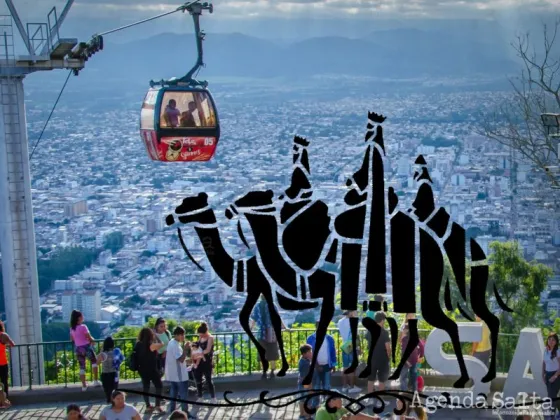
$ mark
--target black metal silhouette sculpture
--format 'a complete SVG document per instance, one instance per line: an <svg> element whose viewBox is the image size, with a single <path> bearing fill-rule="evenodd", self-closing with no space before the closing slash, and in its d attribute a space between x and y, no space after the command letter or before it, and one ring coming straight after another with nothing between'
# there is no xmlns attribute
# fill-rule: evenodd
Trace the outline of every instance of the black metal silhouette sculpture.
<svg viewBox="0 0 560 420"><path fill-rule="evenodd" d="M365 293L383 294L387 293L385 222L390 219L391 259L394 313L417 313L416 288L417 279L421 288L420 311L424 319L434 327L443 329L449 334L462 374L453 386L463 388L469 379L460 346L457 324L444 313L439 300L441 288L445 286L445 305L448 310L454 309L451 299L449 279L444 285L444 251L448 258L463 302L455 303L460 312L472 320L461 304L465 304L488 325L491 333L492 351L491 363L483 382L491 381L496 375L496 357L499 320L486 305L486 291L488 287L488 266L480 263L487 258L475 240L470 240L470 258L478 265L471 267L471 282L468 296L465 278L466 249L464 228L450 221L449 214L442 208L436 209L425 159L420 154L415 163L421 167L414 176L419 185L417 196L411 208L404 212L398 209L398 197L390 187L385 198L383 159L385 152L381 124L386 118L375 113L368 113L365 154L361 166L346 183L349 190L344 199L347 208L340 214L331 219L327 203L313 198L313 190L309 177L308 141L298 136L294 138L292 179L289 187L276 199L272 190L250 192L235 201L225 212L228 219L244 217L247 221L256 244L255 256L234 260L222 245L214 213L210 207L205 193L186 198L166 220L168 227L176 223L193 225L213 270L227 285L248 295L239 317L241 325L259 352L264 372L269 369L264 350L249 328L250 315L261 294L266 299L281 352L282 364L277 376L284 376L289 367L282 342L281 319L275 307L293 311L321 307L315 347L320 349L335 309L336 279L340 276L341 310L356 310L358 305L362 248L367 248ZM397 369L389 379L397 379L406 361L418 342L417 320L409 320L410 338ZM368 377L374 348L381 329L371 318L364 318L361 323L372 333L367 366L359 377ZM357 340L358 319L351 319L354 362L344 373L351 373L358 367ZM393 345L393 361L398 331L396 321L388 317ZM310 372L302 383L310 385L318 352L314 352ZM187 256L201 269L184 244L181 230L178 226L179 239ZM506 306L493 285L496 302L504 310L512 312ZM239 219L238 232L245 245L249 247ZM416 279L415 260L419 251L420 278ZM379 302L369 302L370 310L381 310ZM416 234L419 238L419 250L415 245Z"/></svg>

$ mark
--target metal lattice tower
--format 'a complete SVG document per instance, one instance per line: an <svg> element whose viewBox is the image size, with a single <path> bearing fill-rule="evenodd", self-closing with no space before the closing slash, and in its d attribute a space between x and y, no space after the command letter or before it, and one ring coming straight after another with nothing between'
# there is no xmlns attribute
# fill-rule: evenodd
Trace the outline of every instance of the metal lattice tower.
<svg viewBox="0 0 560 420"><path fill-rule="evenodd" d="M0 59L5 61L8 66L15 66L14 39L12 21L11 15L0 15Z"/></svg>
<svg viewBox="0 0 560 420"><path fill-rule="evenodd" d="M29 23L24 27L11 0L5 0L11 16L0 16L0 225L0 251L2 255L2 268L6 313L6 325L8 333L17 344L24 345L11 352L12 365L21 367L12 371L13 386L30 386L44 383L43 354L42 346L34 344L42 342L42 338L37 263L31 190L31 182L23 81L26 75L38 71L61 69L72 69L76 71L84 68L83 45L78 46L76 50L71 50L79 43L74 39L59 39L59 29L74 0L68 0L59 18L54 7L48 15L48 23ZM16 56L14 49L14 23L25 45L28 55Z"/></svg>

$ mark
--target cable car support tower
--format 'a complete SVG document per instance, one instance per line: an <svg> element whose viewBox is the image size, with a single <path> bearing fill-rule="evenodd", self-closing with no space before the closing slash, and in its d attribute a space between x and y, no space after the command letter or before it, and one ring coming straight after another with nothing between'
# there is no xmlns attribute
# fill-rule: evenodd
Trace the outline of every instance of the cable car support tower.
<svg viewBox="0 0 560 420"><path fill-rule="evenodd" d="M27 29L23 26L12 0L4 0L11 14L0 16L0 101L1 106L0 125L0 251L2 255L2 267L5 307L7 316L7 331L16 343L24 346L11 353L11 365L15 367L11 372L14 386L29 386L44 383L43 354L42 346L30 345L42 342L40 305L31 189L30 168L23 82L25 76L34 72L61 69L74 70L74 75L83 68L89 53L95 52L90 44L80 43L75 39L59 39L59 30L75 0L68 0L59 17L54 6L47 16L47 23L27 23ZM24 43L27 55L15 56L15 36L13 22Z"/></svg>
<svg viewBox="0 0 560 420"><path fill-rule="evenodd" d="M12 0L5 0L10 15L0 15L0 247L5 305L7 318L7 332L20 347L11 353L11 375L14 386L28 386L44 383L43 354L42 341L41 320L37 263L31 190L30 164L23 82L26 75L39 71L58 70L69 70L67 81L71 74L78 75L92 55L103 49L103 35L109 34L181 11L187 11L193 16L197 41L198 59L192 70L183 78L151 83L172 86L199 86L205 88L207 83L194 80L192 76L202 65L202 42L204 35L199 26L199 20L202 10L209 10L212 14L212 5L195 0L186 3L171 11L95 35L86 43L75 39L59 38L59 30L75 0L67 0L59 17L54 6L48 14L46 23L27 23L26 28L22 23ZM16 56L13 22L23 42L28 55Z"/></svg>

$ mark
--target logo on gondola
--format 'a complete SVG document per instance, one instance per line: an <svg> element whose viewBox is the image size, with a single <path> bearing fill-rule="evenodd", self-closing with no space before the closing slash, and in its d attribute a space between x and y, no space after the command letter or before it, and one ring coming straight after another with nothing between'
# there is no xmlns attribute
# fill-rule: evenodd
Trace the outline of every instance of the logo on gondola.
<svg viewBox="0 0 560 420"><path fill-rule="evenodd" d="M199 143L193 138L183 138L182 141L183 141L183 145L190 146L195 146Z"/></svg>
<svg viewBox="0 0 560 420"><path fill-rule="evenodd" d="M259 352L264 373L268 370L264 347L252 333L248 323L250 315L260 298L268 311L279 346L282 362L278 376L284 376L289 367L281 332L281 320L277 308L292 311L320 308L320 317L316 332L316 349L321 347L334 314L338 283L340 286L340 309L351 312L358 310L360 290L366 294L388 294L388 280L392 286L393 311L399 314L420 313L427 323L448 333L456 353L461 375L453 386L464 389L469 377L460 344L457 323L444 312L458 310L467 320L474 321L473 313L489 326L492 343L490 365L482 381L486 383L495 378L499 327L497 307L510 312L489 276L485 252L474 239L467 239L465 228L451 220L446 209L436 207L427 163L422 155L417 156L414 178L418 186L416 198L408 208L403 208L393 187L385 191L384 168L385 151L382 125L386 117L369 112L362 164L348 179L343 211L333 216L327 203L314 197L306 139L296 136L293 141L293 162L290 186L278 195L271 190L252 191L232 202L225 212L226 218L237 221L237 229L240 239L251 252L246 258L236 258L229 254L218 229L217 216L209 204L206 192L188 197L165 219L168 226L176 224L193 225L212 268L224 283L248 295L240 314L240 322ZM365 316L361 322L371 335L367 366L358 375L366 379L371 373L373 349L380 336L383 322ZM401 359L389 380L396 379L419 342L417 319L409 319L409 344L403 349ZM358 318L350 318L352 363L343 373L353 373L358 367L357 338ZM398 331L396 319L386 316L392 340L392 358L395 363ZM387 303L364 301L364 311L387 312ZM319 352L314 351L310 369L303 381L304 386L311 383ZM200 270L206 271L186 248L181 230L178 226L178 236L185 253ZM486 299L486 290L491 290L495 297L496 308L489 308ZM445 310L439 302L443 291L445 295ZM447 263L454 276L445 276ZM416 284L420 285L420 300L416 295ZM209 254L207 244L212 245L213 253ZM367 259L362 259L362 252L367 250ZM241 219L248 223L245 231ZM458 292L452 297L451 287ZM246 234L253 239L250 246ZM471 280L467 284L467 268ZM421 268L416 270L417 257ZM390 228L386 234L387 220ZM386 269L390 260L391 270Z"/></svg>
<svg viewBox="0 0 560 420"><path fill-rule="evenodd" d="M170 161L174 161L178 159L183 145L181 140L174 139L169 141L163 141L168 144L168 148L166 152L166 159Z"/></svg>
<svg viewBox="0 0 560 420"><path fill-rule="evenodd" d="M192 148L189 148L188 150L181 153L182 158L186 158L200 155L201 153L200 149L199 149L192 151Z"/></svg>

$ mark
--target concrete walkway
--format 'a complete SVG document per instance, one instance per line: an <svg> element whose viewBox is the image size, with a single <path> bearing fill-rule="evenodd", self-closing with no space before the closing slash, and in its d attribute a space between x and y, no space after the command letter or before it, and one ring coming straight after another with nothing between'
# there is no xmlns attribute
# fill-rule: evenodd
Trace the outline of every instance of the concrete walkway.
<svg viewBox="0 0 560 420"><path fill-rule="evenodd" d="M291 397L280 400L276 400L270 403L279 408L270 408L262 404L258 404L241 407L199 407L192 406L191 410L200 420L237 419L268 420L278 419L289 420L297 420L299 416L299 407L295 404L289 404ZM47 403L39 405L30 405L20 408L16 407L8 410L0 411L0 419L14 420L19 419L64 419L66 403ZM490 410L475 409L469 410L464 409L460 410L441 409L436 412L428 415L429 419L465 420L476 419L515 419L515 416L502 416L495 414ZM102 410L106 405L100 402L78 402L84 415L91 420L98 419ZM167 415L145 414L145 406L141 398L136 395L129 394L127 401L135 406L141 414L143 419L167 419ZM253 391L247 392L241 391L230 395L230 400L239 403L245 403L259 399L259 392ZM393 400L386 409L383 418L391 418L390 413L396 408ZM293 392L292 390L274 390L267 397ZM371 409L363 413L372 414Z"/></svg>

